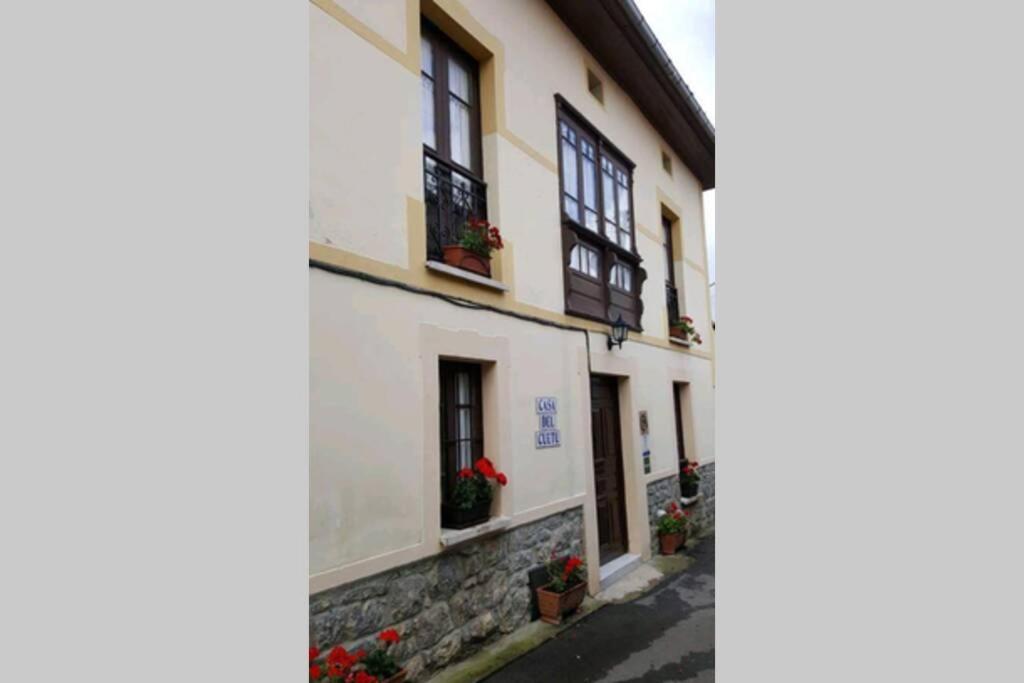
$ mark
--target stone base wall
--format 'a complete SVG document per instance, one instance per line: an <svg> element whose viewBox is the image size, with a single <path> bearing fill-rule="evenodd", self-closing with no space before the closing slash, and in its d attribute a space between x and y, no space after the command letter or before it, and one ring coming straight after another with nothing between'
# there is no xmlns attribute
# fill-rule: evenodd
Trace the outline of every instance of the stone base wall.
<svg viewBox="0 0 1024 683"><path fill-rule="evenodd" d="M657 555L660 551L660 547L657 532L657 512L664 509L673 500L678 502L680 498L680 481L676 474L650 483L647 487L647 493L648 511L651 539L652 554Z"/></svg>
<svg viewBox="0 0 1024 683"><path fill-rule="evenodd" d="M310 596L310 642L324 650L339 643L351 650L368 645L384 628L396 628L402 640L393 650L397 660L409 671L409 681L423 681L439 669L473 654L489 642L530 622L531 597L528 582L528 571L546 563L552 554L583 554L583 520L581 506L478 541L472 541L441 554Z"/></svg>

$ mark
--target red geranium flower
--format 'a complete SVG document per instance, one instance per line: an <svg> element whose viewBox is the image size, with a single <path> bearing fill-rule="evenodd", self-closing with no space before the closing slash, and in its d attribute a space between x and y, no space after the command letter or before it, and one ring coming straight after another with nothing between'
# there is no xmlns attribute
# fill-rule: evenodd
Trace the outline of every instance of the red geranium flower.
<svg viewBox="0 0 1024 683"><path fill-rule="evenodd" d="M568 579L571 574L580 566L582 565L582 560L576 556L571 556L566 563L563 572L563 581Z"/></svg>
<svg viewBox="0 0 1024 683"><path fill-rule="evenodd" d="M310 678L316 681L321 677L322 673L320 666L315 664L310 667L309 672Z"/></svg>
<svg viewBox="0 0 1024 683"><path fill-rule="evenodd" d="M458 473L458 477L461 479L466 479L474 477L472 469L468 468L462 468Z"/></svg>
<svg viewBox="0 0 1024 683"><path fill-rule="evenodd" d="M309 647L309 661L311 662L319 656L320 652L318 648L314 647Z"/></svg>
<svg viewBox="0 0 1024 683"><path fill-rule="evenodd" d="M508 482L507 476L503 473L497 473L497 479L498 483L502 486L506 486Z"/></svg>
<svg viewBox="0 0 1024 683"><path fill-rule="evenodd" d="M340 678L345 675L347 667L344 667L340 664L333 663L328 665L328 676L332 678Z"/></svg>
<svg viewBox="0 0 1024 683"><path fill-rule="evenodd" d="M327 657L327 662L330 664L336 664L340 665L345 664L349 657L347 651L341 645L333 647Z"/></svg>
<svg viewBox="0 0 1024 683"><path fill-rule="evenodd" d="M354 680L354 683L378 683L378 677L371 675L364 671L361 670L356 673Z"/></svg>
<svg viewBox="0 0 1024 683"><path fill-rule="evenodd" d="M496 477L496 472L490 460L485 457L482 457L477 460L474 466L476 470L486 477L492 479Z"/></svg>
<svg viewBox="0 0 1024 683"><path fill-rule="evenodd" d="M383 642L392 643L397 643L400 641L400 637L398 633L395 629L387 629L379 634L378 639Z"/></svg>

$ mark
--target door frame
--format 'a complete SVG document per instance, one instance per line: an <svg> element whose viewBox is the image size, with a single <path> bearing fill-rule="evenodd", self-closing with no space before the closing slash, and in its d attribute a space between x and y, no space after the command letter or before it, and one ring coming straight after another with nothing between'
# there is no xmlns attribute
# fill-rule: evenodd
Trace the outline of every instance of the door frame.
<svg viewBox="0 0 1024 683"><path fill-rule="evenodd" d="M591 433L593 439L593 402L594 398L593 391L594 382L605 383L610 390L614 404L614 410L618 423L615 430L618 441L617 448L611 447L614 456L610 456L606 448L605 458L618 458L617 468L615 472L615 487L618 491L615 507L620 508L611 514L621 514L621 519L617 520L621 525L621 533L625 536L619 556L630 553L629 541L630 537L630 531L628 522L629 516L626 498L627 494L625 469L626 465L625 450L623 446L622 429L622 409L620 403L620 385L622 380L616 376L592 373L590 377L592 391L591 396ZM594 469L595 465L594 460L597 454L594 449L595 445L592 441L589 466ZM600 556L600 525L598 531L598 551ZM596 485L596 473L595 476L595 513L597 508Z"/></svg>
<svg viewBox="0 0 1024 683"><path fill-rule="evenodd" d="M580 349L581 368L585 370L579 373L579 384L582 398L579 413L585 427L584 431L586 465L585 469L586 497L584 505L584 541L588 575L588 592L592 595L600 591L599 535L597 526L595 478L592 462L593 450L591 416L590 374L611 376L618 381L618 391L626 522L628 545L626 552L647 559L651 558L646 493L646 481L639 449L641 441L633 392L639 372L637 361L618 353L594 353L590 359L589 373L585 349Z"/></svg>

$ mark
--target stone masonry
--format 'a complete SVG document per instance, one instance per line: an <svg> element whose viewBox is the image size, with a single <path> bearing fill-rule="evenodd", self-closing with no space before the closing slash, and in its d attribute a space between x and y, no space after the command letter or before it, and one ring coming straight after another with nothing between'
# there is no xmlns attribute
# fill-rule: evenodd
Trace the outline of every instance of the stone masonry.
<svg viewBox="0 0 1024 683"><path fill-rule="evenodd" d="M488 643L528 623L531 603L527 572L547 562L552 553L583 555L583 523L582 508L577 507L478 541L472 541L431 557L310 596L310 641L324 650L339 643L351 650L370 644L381 630L394 627L402 637L394 651L396 658L409 672L408 681L422 681L441 668L472 655Z"/></svg>
<svg viewBox="0 0 1024 683"><path fill-rule="evenodd" d="M714 530L715 516L715 463L711 462L700 466L697 471L700 476L699 486L700 498L693 507L692 521L696 528L696 532L703 534ZM657 533L657 512L667 506L671 500L680 501L680 484L677 476L673 475L650 483L647 488L648 511L651 533L652 553L656 555L660 551Z"/></svg>

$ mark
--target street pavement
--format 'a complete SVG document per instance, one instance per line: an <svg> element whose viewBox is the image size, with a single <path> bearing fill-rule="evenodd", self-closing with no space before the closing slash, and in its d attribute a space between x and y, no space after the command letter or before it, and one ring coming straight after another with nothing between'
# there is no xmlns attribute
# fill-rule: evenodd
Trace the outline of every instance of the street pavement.
<svg viewBox="0 0 1024 683"><path fill-rule="evenodd" d="M713 683L714 676L714 537L710 536L686 552L696 560L687 570L665 581L650 592L631 602L606 606L484 680L488 683L667 683L675 682Z"/></svg>

